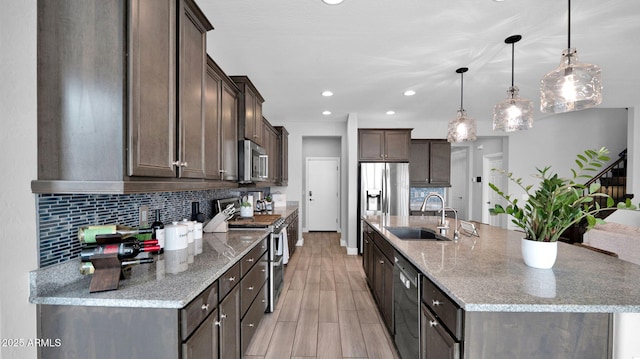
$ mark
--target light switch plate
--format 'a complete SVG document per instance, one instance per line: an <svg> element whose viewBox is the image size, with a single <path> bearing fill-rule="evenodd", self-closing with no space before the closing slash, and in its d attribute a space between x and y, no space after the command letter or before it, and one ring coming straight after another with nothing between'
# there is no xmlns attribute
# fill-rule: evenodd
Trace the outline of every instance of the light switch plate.
<svg viewBox="0 0 640 359"><path fill-rule="evenodd" d="M149 211L149 207L146 205L143 205L139 206L139 227L148 227L149 223L149 215L150 215Z"/></svg>

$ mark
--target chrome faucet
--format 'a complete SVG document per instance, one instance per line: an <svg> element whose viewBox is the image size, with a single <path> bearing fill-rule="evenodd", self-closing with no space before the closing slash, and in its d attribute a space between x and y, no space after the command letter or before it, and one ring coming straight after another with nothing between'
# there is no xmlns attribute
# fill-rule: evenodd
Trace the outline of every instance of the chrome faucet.
<svg viewBox="0 0 640 359"><path fill-rule="evenodd" d="M443 197L439 194L435 192L430 192L425 197L421 206L420 211L423 212L426 210L426 206L428 199L432 197L436 197L440 199L442 206L440 210L441 212L441 218L440 225L436 228L439 228L441 234L444 234L449 227L447 225L445 217L445 201Z"/></svg>
<svg viewBox="0 0 640 359"><path fill-rule="evenodd" d="M459 233L458 229L459 229L458 219L458 215L457 210L451 207L448 207L445 209L450 210L454 212L455 221L454 234L453 240L458 240L459 238Z"/></svg>

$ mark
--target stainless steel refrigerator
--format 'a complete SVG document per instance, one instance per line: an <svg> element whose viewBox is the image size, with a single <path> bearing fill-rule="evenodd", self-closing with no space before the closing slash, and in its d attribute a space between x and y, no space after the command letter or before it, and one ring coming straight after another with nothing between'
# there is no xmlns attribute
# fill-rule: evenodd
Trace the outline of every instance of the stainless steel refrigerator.
<svg viewBox="0 0 640 359"><path fill-rule="evenodd" d="M359 176L360 180L359 191L359 218L365 215L378 215L409 216L410 199L409 163L360 163L359 168ZM358 221L358 230L360 234L360 240L357 247L361 253L362 243L360 221Z"/></svg>

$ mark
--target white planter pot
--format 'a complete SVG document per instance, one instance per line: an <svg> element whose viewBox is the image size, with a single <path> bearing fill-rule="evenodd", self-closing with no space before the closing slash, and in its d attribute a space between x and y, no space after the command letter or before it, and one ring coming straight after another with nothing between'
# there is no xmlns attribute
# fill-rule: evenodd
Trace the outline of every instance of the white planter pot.
<svg viewBox="0 0 640 359"><path fill-rule="evenodd" d="M546 242L534 241L522 238L521 243L521 248L523 259L526 265L534 268L549 269L553 267L557 257L557 242Z"/></svg>
<svg viewBox="0 0 640 359"><path fill-rule="evenodd" d="M254 217L253 216L253 208L250 206L246 207L242 206L240 208L240 216L246 218Z"/></svg>

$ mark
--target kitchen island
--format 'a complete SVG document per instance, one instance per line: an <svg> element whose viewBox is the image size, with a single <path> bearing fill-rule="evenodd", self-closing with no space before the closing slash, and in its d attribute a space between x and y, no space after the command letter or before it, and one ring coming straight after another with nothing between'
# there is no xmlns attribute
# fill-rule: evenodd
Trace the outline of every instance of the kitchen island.
<svg viewBox="0 0 640 359"><path fill-rule="evenodd" d="M362 218L370 227L389 243L398 254L406 258L423 275L424 287L440 291L458 308L461 328L449 328L450 332L459 332L458 343L465 358L525 357L530 358L606 358L611 356L612 324L612 313L640 313L640 266L580 247L558 242L558 258L552 270L543 270L526 267L520 252L521 233L476 223L479 237L462 235L455 241L451 229L445 234L451 241L409 240L399 238L389 231L386 227L423 227L437 232L438 217L414 217L370 216Z"/></svg>

